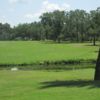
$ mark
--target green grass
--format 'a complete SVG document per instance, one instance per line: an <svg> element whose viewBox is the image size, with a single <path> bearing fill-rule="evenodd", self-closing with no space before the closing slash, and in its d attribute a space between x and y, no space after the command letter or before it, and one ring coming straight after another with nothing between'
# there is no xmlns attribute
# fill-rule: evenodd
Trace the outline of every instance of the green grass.
<svg viewBox="0 0 100 100"><path fill-rule="evenodd" d="M0 100L99 100L100 98L100 82L94 83L93 80L94 74L94 70L92 69L85 69L81 70L63 71L57 71L59 72L53 71L18 71L14 72L8 71L0 71Z"/></svg>
<svg viewBox="0 0 100 100"><path fill-rule="evenodd" d="M41 62L46 61L56 61L67 60L65 61L70 60L78 60L82 59L86 60L91 59L96 59L97 55L98 48L97 46L93 47L95 46L90 46L90 44L88 43L81 43L61 44L47 43L43 42L31 41L1 41L0 44L0 64L21 64L25 63L28 64Z"/></svg>
<svg viewBox="0 0 100 100"><path fill-rule="evenodd" d="M49 69L48 71L44 70L26 71L20 71L0 70L0 100L81 100L99 100L100 96L100 82L95 82L93 81L94 73L94 69L85 69L75 70L76 67L76 69L81 67L83 68L91 66L95 66L91 64L80 64L78 65L72 65L72 67L70 67L74 70L68 70L64 71L64 69L67 69L71 66L67 65L44 65L33 65L36 66L32 69ZM73 60L77 60L77 61L82 59L85 60L89 60L91 59L96 60L97 56L98 46L92 46L88 43L75 43L65 44L49 43L45 42L29 41L0 41L0 65L5 64L24 64L41 63L45 61L60 61L64 60L66 61ZM32 66L27 66L30 70ZM12 67L8 66L8 70ZM3 66L0 66L2 70ZM20 65L18 68L20 69ZM24 67L26 66L21 66Z"/></svg>

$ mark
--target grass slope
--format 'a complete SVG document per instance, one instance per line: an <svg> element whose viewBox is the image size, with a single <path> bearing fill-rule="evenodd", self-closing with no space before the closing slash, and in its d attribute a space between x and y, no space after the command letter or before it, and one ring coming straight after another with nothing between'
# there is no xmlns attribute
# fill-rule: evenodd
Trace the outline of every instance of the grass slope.
<svg viewBox="0 0 100 100"><path fill-rule="evenodd" d="M0 44L0 64L21 64L26 63L26 64L42 62L43 61L52 61L69 60L75 60L82 59L86 60L91 59L96 59L97 55L98 47L89 46L89 44L87 43L83 44L81 43L65 44L56 44L40 42L26 41L27 42L23 41L11 41L13 42L9 41L1 41Z"/></svg>
<svg viewBox="0 0 100 100"><path fill-rule="evenodd" d="M0 100L81 100L99 100L100 98L100 81L99 83L95 83L91 80L93 80L94 72L94 70L92 69L86 69L82 70L64 71L54 72L56 71L19 71L15 72L7 71L0 71Z"/></svg>

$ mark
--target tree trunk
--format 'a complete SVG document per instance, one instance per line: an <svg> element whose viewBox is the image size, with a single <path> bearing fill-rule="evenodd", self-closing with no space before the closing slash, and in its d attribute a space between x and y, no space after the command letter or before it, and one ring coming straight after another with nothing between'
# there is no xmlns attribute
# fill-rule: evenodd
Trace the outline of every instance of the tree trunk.
<svg viewBox="0 0 100 100"><path fill-rule="evenodd" d="M98 58L97 59L95 71L95 75L94 80L97 81L95 80L100 80L100 50L99 48Z"/></svg>
<svg viewBox="0 0 100 100"><path fill-rule="evenodd" d="M97 45L96 44L96 40L94 35L93 40L93 46Z"/></svg>

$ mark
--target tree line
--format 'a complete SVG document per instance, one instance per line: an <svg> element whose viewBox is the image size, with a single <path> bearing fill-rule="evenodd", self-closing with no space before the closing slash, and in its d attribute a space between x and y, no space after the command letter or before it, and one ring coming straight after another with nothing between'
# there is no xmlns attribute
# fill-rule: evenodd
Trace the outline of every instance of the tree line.
<svg viewBox="0 0 100 100"><path fill-rule="evenodd" d="M35 22L29 23L20 24L11 28L10 24L6 23L4 24L0 23L0 40L52 40L60 43L62 41L82 42L87 41L93 41L94 46L95 45L95 41L98 40L99 40L100 24L100 8L99 6L96 10L92 10L89 12L84 11L86 10L81 10L79 9L67 11L63 11L55 10L57 11L43 13L40 17L40 21L39 22Z"/></svg>

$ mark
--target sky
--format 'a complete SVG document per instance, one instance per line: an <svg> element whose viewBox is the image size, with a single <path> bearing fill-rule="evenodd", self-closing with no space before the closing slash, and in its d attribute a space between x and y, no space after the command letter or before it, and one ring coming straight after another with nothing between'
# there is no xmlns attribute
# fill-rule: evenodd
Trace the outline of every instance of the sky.
<svg viewBox="0 0 100 100"><path fill-rule="evenodd" d="M64 10L68 11L70 10L81 9L85 10L89 12L90 10L94 10L98 7L100 7L100 0L0 0L0 22L5 23L9 23L12 27L18 25L20 23L30 23L36 21L40 21L39 16L43 14L41 13L47 12L51 12L55 10L60 10L60 11Z"/></svg>

